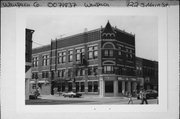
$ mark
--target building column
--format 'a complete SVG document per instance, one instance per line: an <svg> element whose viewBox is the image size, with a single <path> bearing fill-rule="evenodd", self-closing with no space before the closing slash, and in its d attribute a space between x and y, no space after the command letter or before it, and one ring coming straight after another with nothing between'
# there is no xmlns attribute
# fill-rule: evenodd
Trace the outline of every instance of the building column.
<svg viewBox="0 0 180 119"><path fill-rule="evenodd" d="M99 95L100 97L104 97L104 90L105 86L104 88L104 82L103 77L99 77L99 88L98 86L99 90Z"/></svg>
<svg viewBox="0 0 180 119"><path fill-rule="evenodd" d="M85 81L84 84L84 88L85 90L84 91L86 95L88 92L88 69L86 67L85 71L85 75L84 80Z"/></svg>
<svg viewBox="0 0 180 119"><path fill-rule="evenodd" d="M88 92L88 82L86 78L84 84L85 91L84 91L86 95Z"/></svg>
<svg viewBox="0 0 180 119"><path fill-rule="evenodd" d="M125 93L125 81L122 81L122 94Z"/></svg>
<svg viewBox="0 0 180 119"><path fill-rule="evenodd" d="M127 83L128 87L127 88L128 90L127 91L131 93L131 81L128 81L128 85Z"/></svg>
<svg viewBox="0 0 180 119"><path fill-rule="evenodd" d="M137 82L133 82L133 91L136 90L137 84Z"/></svg>
<svg viewBox="0 0 180 119"><path fill-rule="evenodd" d="M72 91L75 92L76 92L76 85L74 81L72 83Z"/></svg>
<svg viewBox="0 0 180 119"><path fill-rule="evenodd" d="M65 92L68 92L68 83L69 82L65 81Z"/></svg>
<svg viewBox="0 0 180 119"><path fill-rule="evenodd" d="M114 87L113 85L114 89L114 96L118 96L118 80L114 80Z"/></svg>
<svg viewBox="0 0 180 119"><path fill-rule="evenodd" d="M26 86L25 93L25 100L29 100L30 88L30 79L26 78L25 79L25 88Z"/></svg>

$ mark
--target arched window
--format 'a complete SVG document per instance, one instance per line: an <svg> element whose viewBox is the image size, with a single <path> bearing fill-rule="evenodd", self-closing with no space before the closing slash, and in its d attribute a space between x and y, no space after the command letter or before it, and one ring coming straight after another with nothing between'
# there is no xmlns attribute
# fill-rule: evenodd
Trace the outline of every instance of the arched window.
<svg viewBox="0 0 180 119"><path fill-rule="evenodd" d="M106 42L103 46L103 48L114 49L115 49L115 45L114 44L110 42Z"/></svg>

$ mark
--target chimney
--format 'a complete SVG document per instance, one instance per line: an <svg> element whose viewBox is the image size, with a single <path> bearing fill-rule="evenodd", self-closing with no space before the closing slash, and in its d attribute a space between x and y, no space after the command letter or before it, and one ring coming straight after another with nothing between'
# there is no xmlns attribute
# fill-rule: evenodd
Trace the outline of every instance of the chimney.
<svg viewBox="0 0 180 119"><path fill-rule="evenodd" d="M85 27L84 32L87 32L89 30L86 28Z"/></svg>

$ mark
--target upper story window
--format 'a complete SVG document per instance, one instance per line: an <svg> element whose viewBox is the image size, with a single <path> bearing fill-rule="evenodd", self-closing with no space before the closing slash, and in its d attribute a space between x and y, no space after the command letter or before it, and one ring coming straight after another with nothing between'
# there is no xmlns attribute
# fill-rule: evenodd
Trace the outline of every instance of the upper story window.
<svg viewBox="0 0 180 119"><path fill-rule="evenodd" d="M122 48L120 45L118 48L118 55L122 55L122 50L121 52Z"/></svg>
<svg viewBox="0 0 180 119"><path fill-rule="evenodd" d="M32 79L38 79L38 72L32 72Z"/></svg>
<svg viewBox="0 0 180 119"><path fill-rule="evenodd" d="M123 53L120 51L118 51L118 55L121 55Z"/></svg>
<svg viewBox="0 0 180 119"><path fill-rule="evenodd" d="M73 61L73 50L69 50L68 53L68 61L71 62Z"/></svg>
<svg viewBox="0 0 180 119"><path fill-rule="evenodd" d="M109 52L108 54L108 50L105 50L104 53L105 56L108 56Z"/></svg>
<svg viewBox="0 0 180 119"><path fill-rule="evenodd" d="M42 71L42 78L48 78L48 76L49 72L47 71Z"/></svg>
<svg viewBox="0 0 180 119"><path fill-rule="evenodd" d="M88 49L88 59L94 59L98 58L98 46L89 46Z"/></svg>
<svg viewBox="0 0 180 119"><path fill-rule="evenodd" d="M104 56L108 56L113 57L114 55L114 49L116 49L114 44L111 42L107 42L103 45L104 51Z"/></svg>
<svg viewBox="0 0 180 119"><path fill-rule="evenodd" d="M62 52L59 52L58 55L58 64L63 63L67 62L66 61L66 51Z"/></svg>
<svg viewBox="0 0 180 119"><path fill-rule="evenodd" d="M45 66L49 65L49 55L43 55L42 60L42 65Z"/></svg>
<svg viewBox="0 0 180 119"><path fill-rule="evenodd" d="M98 58L98 46L94 46L93 49L94 47L94 53L93 51L94 59Z"/></svg>
<svg viewBox="0 0 180 119"><path fill-rule="evenodd" d="M114 67L112 66L104 66L103 69L103 73L107 73L106 74L110 73L114 73Z"/></svg>
<svg viewBox="0 0 180 119"><path fill-rule="evenodd" d="M58 77L65 77L66 73L66 70L64 69L60 69L62 70L58 70Z"/></svg>
<svg viewBox="0 0 180 119"><path fill-rule="evenodd" d="M32 67L37 67L38 65L38 59L39 61L38 57L33 57L32 60Z"/></svg>
<svg viewBox="0 0 180 119"><path fill-rule="evenodd" d="M109 56L113 56L113 50L109 50Z"/></svg>
<svg viewBox="0 0 180 119"><path fill-rule="evenodd" d="M81 59L81 54L84 55L84 48L80 48L82 49L76 49L76 61L80 61Z"/></svg>
<svg viewBox="0 0 180 119"><path fill-rule="evenodd" d="M104 50L104 56L108 56L113 57L114 55L113 51L114 52L113 50Z"/></svg>

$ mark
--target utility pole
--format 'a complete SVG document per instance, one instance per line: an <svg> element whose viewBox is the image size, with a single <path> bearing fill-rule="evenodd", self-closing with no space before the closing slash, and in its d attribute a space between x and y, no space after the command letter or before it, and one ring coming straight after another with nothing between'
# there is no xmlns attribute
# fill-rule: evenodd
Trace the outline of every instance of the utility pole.
<svg viewBox="0 0 180 119"><path fill-rule="evenodd" d="M51 46L50 59L50 78L51 76L50 83L51 95L54 95L54 90L53 92L54 84L53 77L52 64L52 54L53 46L53 42L51 38Z"/></svg>
<svg viewBox="0 0 180 119"><path fill-rule="evenodd" d="M85 29L84 38L84 59L82 56L83 60L82 59L83 62L82 63L84 67L85 71L85 76L84 77L85 83L84 84L85 90L85 94L89 93L88 92L88 80L87 82L88 78L88 54L87 49L88 51L87 46L88 40L87 33L87 29Z"/></svg>

